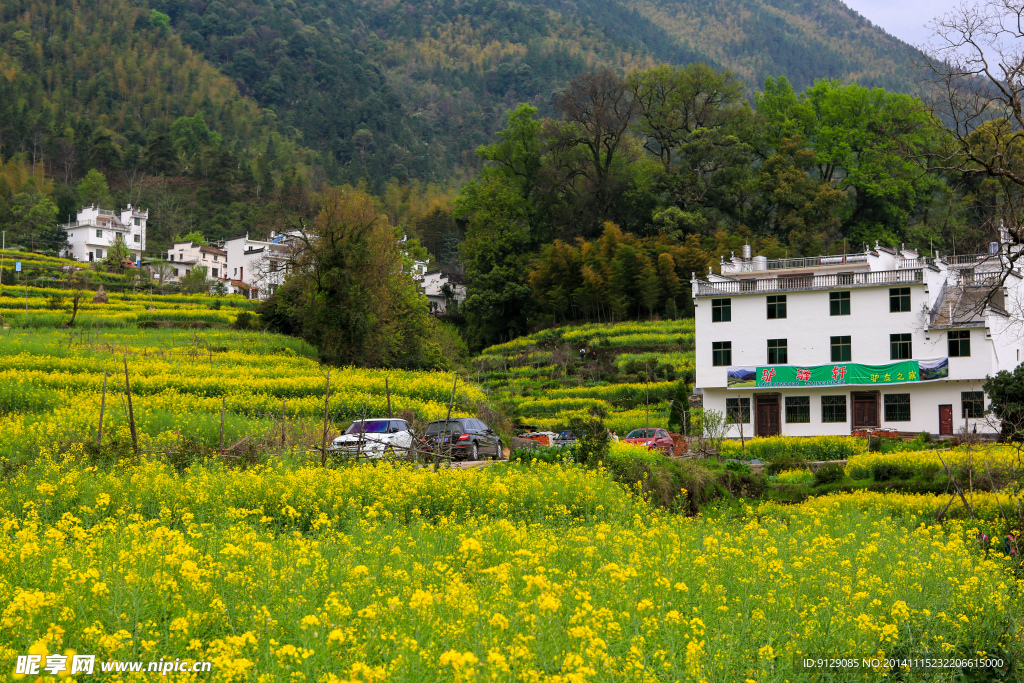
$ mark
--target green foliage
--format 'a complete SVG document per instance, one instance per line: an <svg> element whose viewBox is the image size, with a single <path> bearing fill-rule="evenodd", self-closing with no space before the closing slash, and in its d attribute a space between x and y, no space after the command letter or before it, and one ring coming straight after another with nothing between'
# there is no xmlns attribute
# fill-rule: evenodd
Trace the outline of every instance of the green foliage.
<svg viewBox="0 0 1024 683"><path fill-rule="evenodd" d="M176 243L190 242L197 245L208 246L209 243L201 232L196 229L185 234L175 236L173 240Z"/></svg>
<svg viewBox="0 0 1024 683"><path fill-rule="evenodd" d="M132 261L132 253L122 234L118 233L115 238L115 241L107 251L107 254L103 262L104 267L109 271L122 273L125 271L124 260ZM188 280L188 276L183 281Z"/></svg>
<svg viewBox="0 0 1024 683"><path fill-rule="evenodd" d="M318 348L322 359L332 364L378 367L433 367L444 363L439 344L431 338L431 323L424 298L417 286L406 273L395 230L378 211L372 198L363 192L328 190L324 195L321 210L312 227L310 238L299 240L294 254L295 266L292 273L260 309L261 323L270 330L300 335Z"/></svg>
<svg viewBox="0 0 1024 683"><path fill-rule="evenodd" d="M991 400L989 408L994 416L1002 421L1002 436L1004 440L1020 441L1024 432L1024 365L1018 365L1012 372L1003 370L986 379L982 386L985 393Z"/></svg>
<svg viewBox="0 0 1024 683"><path fill-rule="evenodd" d="M96 169L91 169L75 188L78 203L83 206L95 205L101 208L112 209L113 203L107 181L104 175Z"/></svg>
<svg viewBox="0 0 1024 683"><path fill-rule="evenodd" d="M610 440L608 431L599 417L593 417L588 419L574 418L569 422L569 427L577 437L577 442L573 445L574 459L578 462L590 466L595 466L606 459L609 452Z"/></svg>
<svg viewBox="0 0 1024 683"><path fill-rule="evenodd" d="M674 391L668 424L668 429L676 433L689 434L690 415L689 392L689 388L685 381L681 381L676 384L675 392Z"/></svg>
<svg viewBox="0 0 1024 683"><path fill-rule="evenodd" d="M814 482L816 486L820 486L840 482L845 476L845 468L840 464L832 463L821 467L814 472Z"/></svg>
<svg viewBox="0 0 1024 683"><path fill-rule="evenodd" d="M884 482L896 479L909 479L915 476L915 472L913 468L908 466L904 466L894 462L875 462L871 469L871 475L876 482ZM931 476L934 477L934 471Z"/></svg>

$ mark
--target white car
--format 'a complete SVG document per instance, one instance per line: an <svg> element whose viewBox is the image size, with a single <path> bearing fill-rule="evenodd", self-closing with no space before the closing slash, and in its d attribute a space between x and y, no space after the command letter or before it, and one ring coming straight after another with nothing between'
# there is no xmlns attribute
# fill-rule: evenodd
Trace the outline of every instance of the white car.
<svg viewBox="0 0 1024 683"><path fill-rule="evenodd" d="M360 454L368 458L379 458L385 455L405 455L409 453L413 443L413 434L406 420L381 418L379 419L355 420L342 435L334 439L329 450L336 453L353 454Z"/></svg>

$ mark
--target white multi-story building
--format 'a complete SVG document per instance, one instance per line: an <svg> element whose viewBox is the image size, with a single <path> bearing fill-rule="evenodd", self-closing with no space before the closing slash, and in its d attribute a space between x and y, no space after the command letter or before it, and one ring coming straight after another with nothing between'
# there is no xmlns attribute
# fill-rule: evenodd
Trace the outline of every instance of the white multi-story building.
<svg viewBox="0 0 1024 683"><path fill-rule="evenodd" d="M431 313L435 315L443 315L448 312L449 304L461 305L466 298L467 294L466 286L461 278L457 275L440 271L425 271L418 277L414 275L414 280L418 281L422 291L428 299Z"/></svg>
<svg viewBox="0 0 1024 683"><path fill-rule="evenodd" d="M203 245L190 241L174 243L167 253L167 259L169 263L170 271L165 281L172 284L180 283L181 279L188 273L198 267L205 268L207 280L223 280L227 278L228 265L226 251L213 246Z"/></svg>
<svg viewBox="0 0 1024 683"><path fill-rule="evenodd" d="M272 232L268 241L250 239L248 235L223 241L223 245L230 268L227 276L229 281L229 292L242 294L250 298L268 299L283 282L292 260L293 241L297 235L290 233L278 233Z"/></svg>
<svg viewBox="0 0 1024 683"><path fill-rule="evenodd" d="M987 400L981 388L986 377L1020 364L1022 340L1019 318L1006 313L1019 310L1024 298L1021 274L1006 267L1007 245L991 244L990 254L927 258L908 250L895 251L881 247L860 254L773 260L745 255L721 263L721 275L709 272L705 279L692 278L696 332L696 392L702 394L704 407L731 416L730 436L773 435L842 435L874 428L949 436L965 428L982 433L997 430L983 415Z"/></svg>
<svg viewBox="0 0 1024 683"><path fill-rule="evenodd" d="M78 212L77 220L63 225L67 233L69 246L65 251L64 256L78 261L87 262L98 261L107 257L118 236L122 236L132 255L131 261L139 264L146 245L146 224L148 217L148 210L137 209L129 205L118 214L114 211L102 209L95 205L84 208Z"/></svg>

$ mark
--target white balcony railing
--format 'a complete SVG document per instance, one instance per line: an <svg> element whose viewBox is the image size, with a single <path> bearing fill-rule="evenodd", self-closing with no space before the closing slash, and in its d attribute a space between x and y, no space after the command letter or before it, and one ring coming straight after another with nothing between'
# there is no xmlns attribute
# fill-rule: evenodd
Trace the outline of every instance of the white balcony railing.
<svg viewBox="0 0 1024 683"><path fill-rule="evenodd" d="M713 296L725 294L734 294L844 288L900 284L923 284L923 269L905 269L899 270L800 276L733 280L717 282L697 281L695 296Z"/></svg>
<svg viewBox="0 0 1024 683"><path fill-rule="evenodd" d="M63 229L71 229L79 227L89 227L106 230L113 230L121 232L129 232L130 228L118 222L104 223L99 223L93 220L85 221L73 221L62 225Z"/></svg>
<svg viewBox="0 0 1024 683"><path fill-rule="evenodd" d="M983 254L963 254L959 255L948 255L941 258L950 266L955 267L973 267L993 259L995 263L999 263L999 255Z"/></svg>

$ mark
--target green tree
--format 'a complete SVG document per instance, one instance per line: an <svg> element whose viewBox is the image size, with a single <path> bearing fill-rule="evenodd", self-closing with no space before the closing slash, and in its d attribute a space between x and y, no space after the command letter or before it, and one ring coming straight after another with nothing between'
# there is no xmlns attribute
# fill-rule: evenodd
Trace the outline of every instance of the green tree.
<svg viewBox="0 0 1024 683"><path fill-rule="evenodd" d="M1019 365L1012 371L1001 371L992 376L988 377L982 386L983 391L990 399L989 411L1002 422L1002 436L1004 440L1019 441L1024 440L1024 365Z"/></svg>
<svg viewBox="0 0 1024 683"><path fill-rule="evenodd" d="M668 424L668 429L676 433L689 434L690 416L689 391L689 387L685 379L677 383L673 395L670 414Z"/></svg>
<svg viewBox="0 0 1024 683"><path fill-rule="evenodd" d="M114 242L108 250L105 258L103 264L108 271L122 273L125 271L124 261L132 261L132 253L123 235L118 233L115 238ZM196 270L195 269L186 275L186 279Z"/></svg>
<svg viewBox="0 0 1024 683"><path fill-rule="evenodd" d="M113 200L110 193L106 178L101 172L95 169L91 169L75 188L76 193L79 203L84 206L96 205L102 208L113 208Z"/></svg>
<svg viewBox="0 0 1024 683"><path fill-rule="evenodd" d="M659 160L662 168L661 185L669 194L673 204L690 212L708 203L728 213L735 204L751 160L754 115L746 98L744 84L729 71L720 72L700 63L681 67L662 66L633 74L628 81L638 110L636 130L645 140L644 147Z"/></svg>
<svg viewBox="0 0 1024 683"><path fill-rule="evenodd" d="M33 250L40 250L57 254L63 250L67 242L66 232L57 222L57 207L49 197L41 193L21 192L12 197L11 205L12 225L12 235L8 237L8 241L20 242Z"/></svg>
<svg viewBox="0 0 1024 683"><path fill-rule="evenodd" d="M292 272L270 300L259 309L262 320L270 329L299 333L319 350L322 359L333 364L379 367L433 367L444 362L440 346L433 338L426 300L408 274L398 242L399 233L379 211L372 198L361 191L343 192L329 188L322 197L322 207L309 232L298 239Z"/></svg>
<svg viewBox="0 0 1024 683"><path fill-rule="evenodd" d="M195 293L205 293L209 291L210 283L207 276L207 266L197 265L190 270L183 276L179 280L181 286L187 291Z"/></svg>
<svg viewBox="0 0 1024 683"><path fill-rule="evenodd" d="M466 265L467 297L463 305L469 344L479 348L523 334L529 326L529 310L533 303L525 265L538 245L530 225L530 209L519 188L500 177L485 177L464 187L455 214L466 221L466 238L461 247L461 252Z"/></svg>
<svg viewBox="0 0 1024 683"><path fill-rule="evenodd" d="M191 243L203 246L208 246L209 243L201 231L194 230L184 234L179 234L173 238L173 242L176 243L191 242Z"/></svg>

